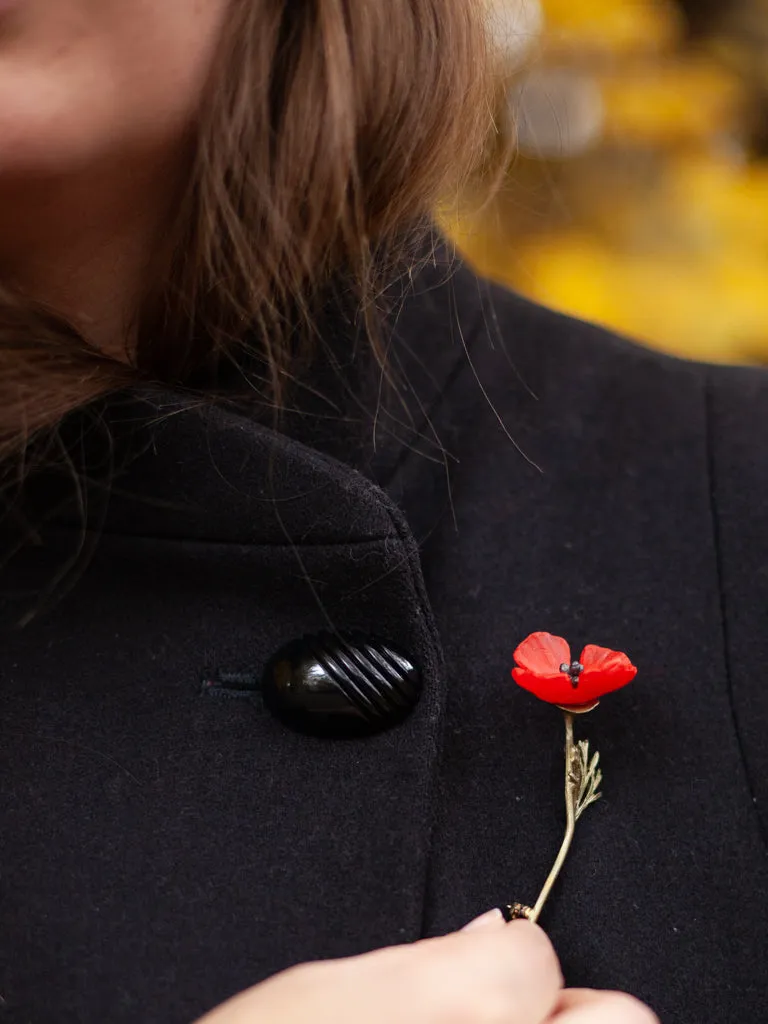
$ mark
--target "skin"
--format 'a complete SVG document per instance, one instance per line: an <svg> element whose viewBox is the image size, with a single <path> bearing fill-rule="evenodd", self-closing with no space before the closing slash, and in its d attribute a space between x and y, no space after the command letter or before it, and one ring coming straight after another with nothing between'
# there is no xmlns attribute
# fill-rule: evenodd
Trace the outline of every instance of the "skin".
<svg viewBox="0 0 768 1024"><path fill-rule="evenodd" d="M0 276L69 317L96 343L119 359L125 353L129 315L142 291L150 258L155 256L186 172L189 140L228 6L228 0L0 0Z"/></svg>
<svg viewBox="0 0 768 1024"><path fill-rule="evenodd" d="M93 342L120 359L130 341L130 319L187 173L190 138L212 65L229 0L0 0L0 277L74 320ZM656 1018L642 1005L622 994L563 990L558 959L543 931L526 921L506 925L496 910L459 933L341 960L299 966L274 977L216 1009L203 1020L209 1024L392 1024L651 1024Z"/></svg>

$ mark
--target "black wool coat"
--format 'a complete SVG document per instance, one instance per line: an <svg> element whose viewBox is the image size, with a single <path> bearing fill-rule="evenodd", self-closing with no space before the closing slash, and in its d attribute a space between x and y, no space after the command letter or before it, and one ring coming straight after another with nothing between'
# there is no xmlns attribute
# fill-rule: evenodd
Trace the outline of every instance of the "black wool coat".
<svg viewBox="0 0 768 1024"><path fill-rule="evenodd" d="M328 354L279 431L241 406L153 390L118 398L66 428L71 459L87 469L76 497L67 478L33 477L24 502L4 514L0 671L0 1020L22 1024L185 1024L236 992L297 961L341 956L449 931L496 904L534 901L560 844L564 822L561 714L516 687L510 676L514 646L535 630L627 651L640 670L636 680L576 725L603 757L603 798L580 819L571 856L542 917L572 985L623 989L650 1003L665 1024L744 1024L768 1020L768 376L758 369L716 368L673 360L536 307L457 268L429 267L401 297L391 347L397 394L379 379L341 321L327 327ZM424 677L423 697L401 725L354 740L309 736L284 724L232 681L253 679L282 643L330 625L374 634L416 661Z"/></svg>

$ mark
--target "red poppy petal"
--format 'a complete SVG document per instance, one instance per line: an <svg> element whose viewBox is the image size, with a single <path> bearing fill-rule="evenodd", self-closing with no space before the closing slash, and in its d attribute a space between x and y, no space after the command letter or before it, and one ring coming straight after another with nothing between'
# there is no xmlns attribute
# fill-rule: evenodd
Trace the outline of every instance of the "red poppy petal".
<svg viewBox="0 0 768 1024"><path fill-rule="evenodd" d="M530 672L524 669L516 668L512 670L513 677L520 687L532 693L541 700L556 705L578 704L588 702L582 697L580 689L573 687L569 676L561 672L548 677L543 677L539 674Z"/></svg>
<svg viewBox="0 0 768 1024"><path fill-rule="evenodd" d="M580 699L591 700L620 688L629 683L637 675L637 670L626 654L594 645L587 645L582 652L580 660L584 668L579 680Z"/></svg>
<svg viewBox="0 0 768 1024"><path fill-rule="evenodd" d="M559 667L563 664L570 664L571 660L570 648L566 640L546 632L537 632L528 636L516 649L513 656L517 664L520 668L541 678L550 679L562 674Z"/></svg>

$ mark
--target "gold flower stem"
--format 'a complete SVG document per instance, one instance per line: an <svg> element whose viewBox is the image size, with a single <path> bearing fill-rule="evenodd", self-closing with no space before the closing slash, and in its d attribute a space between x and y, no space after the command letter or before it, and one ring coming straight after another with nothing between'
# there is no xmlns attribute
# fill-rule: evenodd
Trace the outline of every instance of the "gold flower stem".
<svg viewBox="0 0 768 1024"><path fill-rule="evenodd" d="M580 780L574 770L578 757L574 742L574 716L570 711L564 711L565 731L565 798L567 821L565 835L557 857L538 898L533 908L526 915L530 921L536 922L559 875L565 861L574 837Z"/></svg>
<svg viewBox="0 0 768 1024"><path fill-rule="evenodd" d="M602 773L599 767L600 756L598 752L590 753L589 744L585 739L574 743L574 714L586 714L598 705L594 702L573 708L561 707L564 713L565 731L565 781L566 831L559 853L533 908L521 903L510 904L500 908L506 920L525 918L536 923L561 871L574 837L576 823L585 809L601 797L600 789Z"/></svg>

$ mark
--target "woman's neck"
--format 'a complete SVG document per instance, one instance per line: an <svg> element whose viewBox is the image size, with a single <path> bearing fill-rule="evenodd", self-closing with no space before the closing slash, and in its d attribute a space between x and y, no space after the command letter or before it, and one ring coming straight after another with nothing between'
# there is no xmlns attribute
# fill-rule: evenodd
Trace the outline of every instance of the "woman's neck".
<svg viewBox="0 0 768 1024"><path fill-rule="evenodd" d="M43 303L68 319L95 345L115 359L128 360L133 343L134 315L146 291L151 275L168 254L171 226L185 172L178 160L142 159L97 169L89 168L88 173L0 181L0 279L37 302Z"/></svg>

